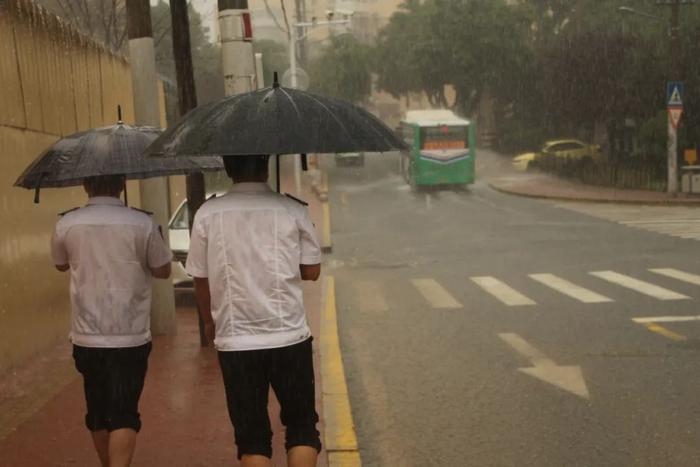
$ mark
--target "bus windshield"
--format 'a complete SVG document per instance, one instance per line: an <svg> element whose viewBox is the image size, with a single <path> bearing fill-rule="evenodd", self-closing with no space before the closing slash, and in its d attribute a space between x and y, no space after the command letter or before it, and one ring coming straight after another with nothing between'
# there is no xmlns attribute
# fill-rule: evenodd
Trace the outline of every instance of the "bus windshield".
<svg viewBox="0 0 700 467"><path fill-rule="evenodd" d="M421 145L421 149L434 150L459 149L464 149L468 147L468 135L467 126L446 126L427 127L421 128Z"/></svg>

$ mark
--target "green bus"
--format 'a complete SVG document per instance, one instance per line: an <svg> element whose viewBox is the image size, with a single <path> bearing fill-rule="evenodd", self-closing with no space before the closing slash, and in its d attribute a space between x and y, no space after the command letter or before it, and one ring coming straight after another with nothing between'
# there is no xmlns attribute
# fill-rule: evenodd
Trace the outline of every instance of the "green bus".
<svg viewBox="0 0 700 467"><path fill-rule="evenodd" d="M409 147L408 151L402 151L400 158L400 171L408 183L413 187L444 185L468 185L474 183L476 150L475 137L475 124L459 117L449 110L419 110L417 111L408 111L400 126L402 136Z"/></svg>

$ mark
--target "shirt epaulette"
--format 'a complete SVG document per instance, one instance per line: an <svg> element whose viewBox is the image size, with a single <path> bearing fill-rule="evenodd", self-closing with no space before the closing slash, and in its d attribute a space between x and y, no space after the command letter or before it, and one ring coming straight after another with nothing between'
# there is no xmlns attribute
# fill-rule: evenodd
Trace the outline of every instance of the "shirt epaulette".
<svg viewBox="0 0 700 467"><path fill-rule="evenodd" d="M72 208L63 212L59 213L58 216L61 217L69 213L78 209L80 209L80 207L76 207Z"/></svg>
<svg viewBox="0 0 700 467"><path fill-rule="evenodd" d="M291 195L287 193L286 192L285 196L305 206L308 206L308 203Z"/></svg>
<svg viewBox="0 0 700 467"><path fill-rule="evenodd" d="M153 212L148 211L144 210L134 207L130 207L130 209L144 213L150 216L154 215L153 214Z"/></svg>

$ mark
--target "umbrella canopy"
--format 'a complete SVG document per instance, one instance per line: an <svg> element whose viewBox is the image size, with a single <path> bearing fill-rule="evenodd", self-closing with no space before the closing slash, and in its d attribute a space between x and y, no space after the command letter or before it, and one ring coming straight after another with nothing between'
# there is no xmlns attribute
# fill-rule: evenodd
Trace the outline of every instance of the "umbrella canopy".
<svg viewBox="0 0 700 467"><path fill-rule="evenodd" d="M120 122L115 125L76 133L63 138L42 153L35 161L30 164L15 182L15 186L33 189L48 187L64 187L80 185L85 178L93 176L123 174L128 179L140 179L153 177L223 169L223 164L220 158L216 157L191 159L187 158L144 158L144 150L160 135L162 130L151 127L135 127Z"/></svg>
<svg viewBox="0 0 700 467"><path fill-rule="evenodd" d="M280 87L275 76L275 81L272 87L252 92L231 96L192 110L159 137L148 150L149 155L182 156L198 156L267 154L272 155L291 154L361 152L382 152L406 147L403 141L389 128L376 117L362 108L338 99L325 97L302 91Z"/></svg>

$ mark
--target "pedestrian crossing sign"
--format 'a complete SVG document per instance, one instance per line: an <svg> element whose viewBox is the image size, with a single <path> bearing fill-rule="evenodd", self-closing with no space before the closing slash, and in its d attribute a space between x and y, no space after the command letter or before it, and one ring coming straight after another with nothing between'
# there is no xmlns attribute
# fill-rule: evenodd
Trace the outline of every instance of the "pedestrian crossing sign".
<svg viewBox="0 0 700 467"><path fill-rule="evenodd" d="M668 110L670 123L671 123L674 129L677 129L683 112L683 108L681 107L669 107Z"/></svg>
<svg viewBox="0 0 700 467"><path fill-rule="evenodd" d="M684 88L682 82L667 82L667 107L683 107L683 94Z"/></svg>

